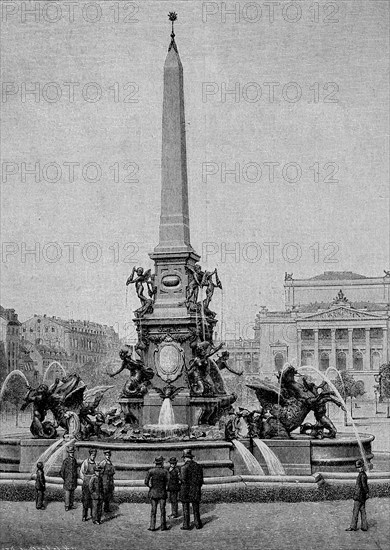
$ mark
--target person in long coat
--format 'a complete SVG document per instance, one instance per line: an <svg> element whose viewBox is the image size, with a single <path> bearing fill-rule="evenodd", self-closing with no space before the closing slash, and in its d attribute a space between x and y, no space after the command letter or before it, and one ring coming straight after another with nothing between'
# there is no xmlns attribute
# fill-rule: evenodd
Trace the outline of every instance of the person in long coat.
<svg viewBox="0 0 390 550"><path fill-rule="evenodd" d="M167 530L166 515L167 484L168 482L168 471L163 467L164 463L164 460L162 456L155 457L155 467L149 470L145 479L145 485L149 487L149 493L148 495L151 501L151 509L150 526L148 530L152 531L156 531L156 517L158 504L160 504L161 520L161 530L163 531Z"/></svg>
<svg viewBox="0 0 390 550"><path fill-rule="evenodd" d="M42 462L38 462L37 464L36 479L35 483L36 497L36 509L44 509L44 503L43 505L44 500L46 485L45 477L44 472L44 466Z"/></svg>
<svg viewBox="0 0 390 550"><path fill-rule="evenodd" d="M110 512L110 503L113 497L114 489L114 482L115 468L111 461L111 450L104 450L104 454L105 456L104 460L99 463L101 470L101 474L103 485L103 496L104 512Z"/></svg>
<svg viewBox="0 0 390 550"><path fill-rule="evenodd" d="M204 481L203 476L203 467L193 460L194 457L190 448L183 451L183 457L185 462L180 471L181 485L179 497L183 507L183 523L182 530L190 530L190 504L192 504L195 527L200 530L203 526L200 516L201 486L202 487Z"/></svg>
<svg viewBox="0 0 390 550"><path fill-rule="evenodd" d="M89 458L83 461L80 470L80 476L82 480L82 500L83 510L82 521L87 521L88 517L88 509L90 509L92 514L92 500L89 487L89 483L91 479L94 474L95 468L97 465L95 461L97 453L96 449L89 449Z"/></svg>
<svg viewBox="0 0 390 550"><path fill-rule="evenodd" d="M171 517L175 518L179 517L178 508L178 497L180 489L181 484L180 475L180 470L177 464L177 458L171 457L169 461L170 465L168 472L168 483L167 487L169 500L171 504Z"/></svg>
<svg viewBox="0 0 390 550"><path fill-rule="evenodd" d="M63 486L65 497L65 510L67 511L73 508L74 502L74 492L77 486L77 462L74 455L75 451L74 447L68 447L67 450L68 456L64 460L61 467L60 474L63 480Z"/></svg>
<svg viewBox="0 0 390 550"><path fill-rule="evenodd" d="M350 531L356 531L357 527L359 512L361 517L361 530L366 531L368 530L367 520L365 506L366 501L369 497L369 490L367 480L367 474L366 474L363 460L359 459L355 465L359 473L357 478L353 497L354 505L350 527L345 530Z"/></svg>
<svg viewBox="0 0 390 550"><path fill-rule="evenodd" d="M92 506L92 519L94 524L101 524L102 509L104 489L103 488L103 482L101 474L102 470L101 466L95 466L93 475L89 481L89 491L91 496Z"/></svg>

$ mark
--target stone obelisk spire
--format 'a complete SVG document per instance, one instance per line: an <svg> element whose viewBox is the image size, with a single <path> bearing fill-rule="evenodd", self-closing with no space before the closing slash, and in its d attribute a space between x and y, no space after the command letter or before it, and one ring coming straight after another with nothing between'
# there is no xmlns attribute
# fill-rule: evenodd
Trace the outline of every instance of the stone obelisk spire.
<svg viewBox="0 0 390 550"><path fill-rule="evenodd" d="M171 12L168 17L172 23L171 39L164 67L164 82L162 128L162 167L161 212L159 232L159 244L155 249L155 253L186 252L192 251L190 240L187 170L185 124L183 78L183 70L175 40L173 24L177 17L176 13Z"/></svg>
<svg viewBox="0 0 390 550"><path fill-rule="evenodd" d="M185 304L189 275L188 266L193 266L200 258L193 249L190 243L186 145L184 103L183 69L179 56L174 33L173 24L177 17L176 13L171 12L168 17L172 23L171 40L165 62L164 69L163 113L162 118L161 210L159 232L159 243L150 256L155 261L155 280L157 291L155 299L155 316L162 315L161 308L169 307L169 315L173 315L172 307L176 309L176 314L180 316L187 316Z"/></svg>

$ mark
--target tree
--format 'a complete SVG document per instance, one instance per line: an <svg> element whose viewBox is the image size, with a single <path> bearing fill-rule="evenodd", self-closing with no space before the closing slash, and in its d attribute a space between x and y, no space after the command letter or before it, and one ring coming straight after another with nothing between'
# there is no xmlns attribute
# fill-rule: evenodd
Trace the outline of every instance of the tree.
<svg viewBox="0 0 390 550"><path fill-rule="evenodd" d="M390 362L381 365L379 372L379 387L380 399L387 399L387 418L390 418Z"/></svg>
<svg viewBox="0 0 390 550"><path fill-rule="evenodd" d="M351 399L350 406L350 414L353 419L353 399L365 393L363 380L356 381L351 373L347 371L339 371L339 375L334 382L335 387L343 398L346 403L348 397ZM346 413L345 416L345 425L347 425L346 418Z"/></svg>
<svg viewBox="0 0 390 550"><path fill-rule="evenodd" d="M19 412L21 406L23 402L25 396L27 392L27 386L24 380L22 380L20 376L16 375L10 377L7 383L2 399L4 402L8 402L15 406L16 414L16 426L18 426Z"/></svg>

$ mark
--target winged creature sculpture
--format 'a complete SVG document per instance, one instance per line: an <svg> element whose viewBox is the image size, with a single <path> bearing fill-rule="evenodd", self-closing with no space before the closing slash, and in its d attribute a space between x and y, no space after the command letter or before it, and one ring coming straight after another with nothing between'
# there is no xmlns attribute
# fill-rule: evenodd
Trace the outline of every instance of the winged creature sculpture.
<svg viewBox="0 0 390 550"><path fill-rule="evenodd" d="M141 303L141 307L135 310L135 314L140 317L153 312L153 306L157 290L155 283L155 276L151 274L151 268L146 271L141 267L136 267L134 266L132 271L126 282L126 287L130 284L135 284L136 292ZM144 293L144 285L146 285L149 297L148 299Z"/></svg>
<svg viewBox="0 0 390 550"><path fill-rule="evenodd" d="M326 389L324 384L317 386L306 377L300 375L292 365L286 364L279 376L280 389L277 385L264 381L248 384L247 387L253 389L263 409L272 420L278 422L289 437L293 430L301 426L301 433L306 433L316 438L322 439L325 435L330 438L336 437L337 429L326 414L326 404L331 402L344 409L344 405L332 391ZM316 422L315 424L303 423L310 411L313 411ZM272 433L272 437L277 437L278 433ZM299 381L295 378L299 374Z"/></svg>
<svg viewBox="0 0 390 550"><path fill-rule="evenodd" d="M102 386L86 391L86 386L78 374L75 373L61 379L57 378L50 387L45 384L41 384L36 388L29 388L24 400L21 410L32 404L33 408L33 418L30 428L31 433L38 438L55 438L57 434L57 427L64 428L65 433L77 438L84 438L91 435L91 428L98 414L97 408L105 392L114 386ZM50 410L53 414L55 422L45 420L46 416Z"/></svg>

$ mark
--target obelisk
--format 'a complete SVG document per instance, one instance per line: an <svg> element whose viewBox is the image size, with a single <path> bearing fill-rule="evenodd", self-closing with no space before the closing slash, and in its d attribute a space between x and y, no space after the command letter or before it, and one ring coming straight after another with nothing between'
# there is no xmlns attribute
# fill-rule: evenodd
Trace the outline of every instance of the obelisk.
<svg viewBox="0 0 390 550"><path fill-rule="evenodd" d="M152 277L148 269L150 279L146 288L144 271L140 271L138 282L142 286L142 280L150 297L149 304L145 299L147 294L143 294L144 311L139 312L135 319L138 335L137 349L144 364L155 373L144 397L123 399L120 405L130 412L129 423L135 416L144 427L144 434L155 435L160 433L163 438L167 425L177 436L189 433L190 427L203 423L214 425L225 408L233 402L235 397L213 391L204 393L204 387L200 373L193 364L201 349L215 349L212 342L214 328L217 321L214 315L204 311L203 286L205 273L201 272L201 266L194 266L200 259L193 249L190 240L185 124L184 107L183 68L179 57L172 23L178 18L172 11L168 16L172 24L172 33L164 68L163 112L162 121L161 210L158 245L150 256L154 260L155 272ZM163 403L170 403L170 423L159 422ZM198 280L198 273L202 273L202 280Z"/></svg>
<svg viewBox="0 0 390 550"><path fill-rule="evenodd" d="M197 314L189 311L186 304L186 295L191 275L191 269L200 258L193 249L190 242L186 146L184 104L183 69L179 56L174 34L173 23L176 19L176 13L170 13L169 18L172 23L172 33L164 68L164 80L162 126L161 199L161 210L159 232L159 244L150 255L155 265L155 283L156 293L152 313L144 315L142 319L136 319L138 334L144 348L143 357L146 364L154 369L153 386L145 397L143 412L144 424L157 424L163 399L155 390L171 384L181 389L172 402L175 415L175 421L182 424L193 425L193 414L190 405L190 390L186 370L193 355L190 345L193 340L197 324Z"/></svg>
<svg viewBox="0 0 390 550"><path fill-rule="evenodd" d="M170 302L171 307L175 305L182 304L185 300L185 288L188 283L188 275L185 269L185 265L194 265L200 258L193 249L190 242L186 144L183 69L175 39L173 24L177 17L175 13L171 12L168 16L172 23L172 29L171 38L164 66L163 112L162 117L162 150L161 173L161 208L159 232L159 243L150 256L155 262L157 287L156 308L163 306ZM164 277L168 270L171 277L165 280L169 284L164 286ZM180 281L175 286L175 277L179 277Z"/></svg>
<svg viewBox="0 0 390 550"><path fill-rule="evenodd" d="M174 32L172 30L171 40L165 62L164 71L163 111L162 120L162 158L161 175L162 179L161 198L161 212L159 232L159 244L154 251L158 252L187 251L192 250L190 242L186 146L184 100L183 77L183 69L176 45Z"/></svg>

